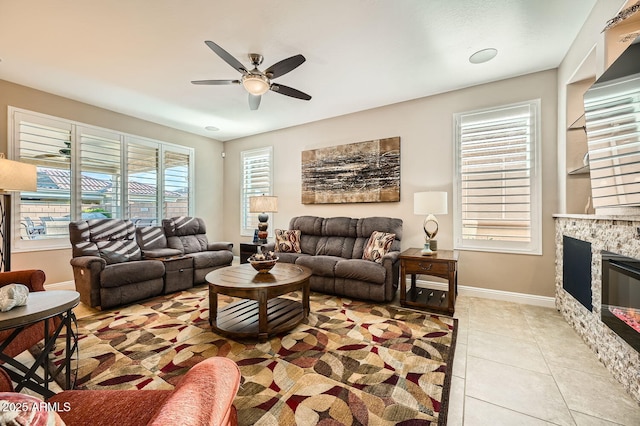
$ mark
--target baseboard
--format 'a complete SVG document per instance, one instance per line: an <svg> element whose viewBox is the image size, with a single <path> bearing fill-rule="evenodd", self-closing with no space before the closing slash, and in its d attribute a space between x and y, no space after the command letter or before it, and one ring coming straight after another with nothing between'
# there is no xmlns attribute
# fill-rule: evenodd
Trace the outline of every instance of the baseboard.
<svg viewBox="0 0 640 426"><path fill-rule="evenodd" d="M458 285L458 295L490 299L537 306L551 308L555 308L555 298L528 294L489 289ZM448 290L448 283L443 283L424 280L417 280L417 285L431 288L439 290ZM410 281L407 279L407 287L410 287Z"/></svg>
<svg viewBox="0 0 640 426"><path fill-rule="evenodd" d="M75 285L74 281L65 281L63 282L54 283L46 284L44 286L46 291L47 290L75 290Z"/></svg>
<svg viewBox="0 0 640 426"><path fill-rule="evenodd" d="M555 299L552 297L548 297L519 293L459 285L458 290L459 295L505 301L544 307L551 308L555 308ZM75 290L75 285L73 281L66 281L57 283L45 284L45 290ZM439 290L447 290L449 284L424 280L416 280L419 286L427 287ZM407 279L407 287L410 287L410 281ZM239 258L233 260L239 263Z"/></svg>

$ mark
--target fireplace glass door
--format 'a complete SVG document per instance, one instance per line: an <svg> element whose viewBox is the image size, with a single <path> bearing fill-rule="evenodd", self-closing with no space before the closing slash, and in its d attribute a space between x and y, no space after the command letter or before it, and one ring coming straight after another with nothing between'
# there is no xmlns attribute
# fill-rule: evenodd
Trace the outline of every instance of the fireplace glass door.
<svg viewBox="0 0 640 426"><path fill-rule="evenodd" d="M640 352L640 260L626 257L613 253L602 251L602 299L601 318L604 323L636 350Z"/></svg>

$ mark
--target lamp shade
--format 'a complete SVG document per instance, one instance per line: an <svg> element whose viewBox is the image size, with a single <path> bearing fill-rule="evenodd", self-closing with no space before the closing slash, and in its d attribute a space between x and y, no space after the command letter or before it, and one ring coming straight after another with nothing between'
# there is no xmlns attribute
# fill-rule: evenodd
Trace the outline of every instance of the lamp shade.
<svg viewBox="0 0 640 426"><path fill-rule="evenodd" d="M250 212L253 213L274 212L278 212L277 200L277 196L268 196L262 195L262 196L249 197L250 205Z"/></svg>
<svg viewBox="0 0 640 426"><path fill-rule="evenodd" d="M36 166L16 161L9 160L4 158L4 154L0 154L0 192L5 191L37 191L37 170Z"/></svg>
<svg viewBox="0 0 640 426"><path fill-rule="evenodd" d="M414 214L422 215L435 214L433 215L442 214L448 214L447 203L447 192L420 192L418 193L414 193Z"/></svg>

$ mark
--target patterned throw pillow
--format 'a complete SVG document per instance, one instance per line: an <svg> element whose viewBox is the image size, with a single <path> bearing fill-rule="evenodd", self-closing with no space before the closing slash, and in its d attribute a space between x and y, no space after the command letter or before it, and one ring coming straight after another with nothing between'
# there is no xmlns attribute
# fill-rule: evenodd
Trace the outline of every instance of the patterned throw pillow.
<svg viewBox="0 0 640 426"><path fill-rule="evenodd" d="M276 252L301 253L300 242L301 230L284 230L276 229L275 232L276 241L275 250Z"/></svg>
<svg viewBox="0 0 640 426"><path fill-rule="evenodd" d="M395 234L376 231L374 231L371 235L365 247L362 259L373 261L378 263L382 263L382 258L389 250L395 238Z"/></svg>

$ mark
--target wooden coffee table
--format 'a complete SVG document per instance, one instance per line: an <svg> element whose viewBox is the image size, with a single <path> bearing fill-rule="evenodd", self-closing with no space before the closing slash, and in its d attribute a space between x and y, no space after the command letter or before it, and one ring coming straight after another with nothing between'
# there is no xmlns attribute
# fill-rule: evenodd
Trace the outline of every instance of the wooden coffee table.
<svg viewBox="0 0 640 426"><path fill-rule="evenodd" d="M259 273L249 264L231 266L215 270L207 274L205 278L209 285L210 324L215 331L233 338L257 338L264 342L268 337L294 328L309 315L309 278L312 272L308 267L285 263L277 263L269 273ZM218 294L236 297L241 299L218 310ZM298 290L302 291L302 301L277 297Z"/></svg>

